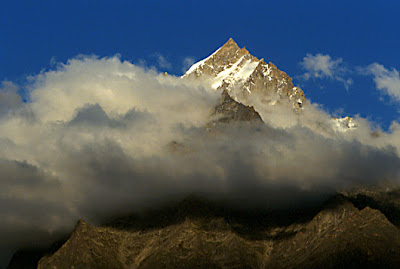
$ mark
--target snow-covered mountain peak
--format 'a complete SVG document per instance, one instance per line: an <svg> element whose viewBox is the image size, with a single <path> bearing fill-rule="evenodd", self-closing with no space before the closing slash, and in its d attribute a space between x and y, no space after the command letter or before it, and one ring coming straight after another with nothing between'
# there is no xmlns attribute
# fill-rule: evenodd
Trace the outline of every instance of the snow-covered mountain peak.
<svg viewBox="0 0 400 269"><path fill-rule="evenodd" d="M213 76L218 76L219 73L229 68L240 59L247 54L246 58L252 57L246 48L240 48L234 40L231 37L223 46L218 49L208 57L194 64L190 68L183 77L199 77L204 75ZM254 56L254 60L257 60Z"/></svg>
<svg viewBox="0 0 400 269"><path fill-rule="evenodd" d="M204 78L211 82L211 87L217 90L222 90L226 89L229 93L242 103L249 104L248 96L254 92L258 93L264 99L264 103L276 104L277 102L286 101L292 102L294 107L298 109L302 107L305 100L304 92L299 88L294 86L290 77L284 72L280 70L272 63L266 63L263 58L261 60L250 54L246 47L240 48L231 37L225 44L208 57L192 65L182 78Z"/></svg>
<svg viewBox="0 0 400 269"><path fill-rule="evenodd" d="M270 110L264 106L274 106L281 104L292 108L297 113L307 108L307 101L303 92L299 87L293 85L292 78L283 71L278 69L276 65L270 62L268 64L263 58L259 59L251 54L245 47L241 48L231 37L227 42L208 57L192 65L188 71L181 77L184 79L197 79L202 80L215 90L228 93L233 100L246 106L253 107L257 112ZM335 132L343 132L355 129L356 125L351 118L347 117L342 119L331 119L329 124Z"/></svg>

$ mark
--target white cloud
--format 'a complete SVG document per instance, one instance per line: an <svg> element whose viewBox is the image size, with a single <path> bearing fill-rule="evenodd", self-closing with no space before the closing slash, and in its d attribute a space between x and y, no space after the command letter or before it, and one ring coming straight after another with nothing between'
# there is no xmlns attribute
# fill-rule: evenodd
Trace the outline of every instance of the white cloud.
<svg viewBox="0 0 400 269"><path fill-rule="evenodd" d="M162 55L158 53L156 55L157 59L157 63L160 68L163 69L170 70L172 68L172 64Z"/></svg>
<svg viewBox="0 0 400 269"><path fill-rule="evenodd" d="M372 75L377 88L385 94L389 95L393 99L398 102L400 102L400 82L399 71L393 68L392 70L386 69L382 64L374 63L365 68L366 73Z"/></svg>
<svg viewBox="0 0 400 269"><path fill-rule="evenodd" d="M195 59L192 57L185 57L183 61L183 63L182 72L184 73L195 63Z"/></svg>
<svg viewBox="0 0 400 269"><path fill-rule="evenodd" d="M319 79L323 79L327 78L336 80L342 82L346 89L350 86L353 82L351 78L345 78L344 74L348 71L344 64L342 58L334 59L329 55L324 55L319 53L315 55L308 54L304 57L302 62L300 63L302 67L307 71L304 73L303 78L308 79L312 78Z"/></svg>
<svg viewBox="0 0 400 269"><path fill-rule="evenodd" d="M334 75L337 71L341 63L343 62L341 58L334 60L329 55L315 54L317 55L308 54L303 58L302 65L308 72L307 74L311 77L315 77L317 78L324 77L328 77L333 78Z"/></svg>

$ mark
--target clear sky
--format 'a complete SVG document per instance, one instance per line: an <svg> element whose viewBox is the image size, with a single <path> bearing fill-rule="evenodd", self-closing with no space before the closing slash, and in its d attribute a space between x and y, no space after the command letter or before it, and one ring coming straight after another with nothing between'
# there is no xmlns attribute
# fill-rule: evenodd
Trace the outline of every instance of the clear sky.
<svg viewBox="0 0 400 269"><path fill-rule="evenodd" d="M220 1L130 1L76 0L60 1L2 0L0 4L0 81L11 81L21 87L22 91L27 82L26 78L52 68L56 62L64 62L80 54L94 54L102 57L120 54L122 59L138 64L154 67L158 70L180 75L190 62L199 60L209 55L231 37L241 46L245 46L255 56L274 63L292 77L295 85L302 87L308 99L321 105L332 114L343 116L359 114L387 129L392 120L399 121L400 95L400 57L398 51L400 47L400 2L392 0L382 1Z"/></svg>

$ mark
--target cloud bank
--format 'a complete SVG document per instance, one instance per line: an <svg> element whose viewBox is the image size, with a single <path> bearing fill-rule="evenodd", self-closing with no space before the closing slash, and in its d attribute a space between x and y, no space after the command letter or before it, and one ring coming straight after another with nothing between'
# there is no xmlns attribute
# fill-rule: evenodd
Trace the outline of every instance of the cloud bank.
<svg viewBox="0 0 400 269"><path fill-rule="evenodd" d="M8 112L8 111L18 107L22 104L22 99L20 95L18 93L19 87L13 83L9 81L3 81L1 82L0 93L0 116Z"/></svg>
<svg viewBox="0 0 400 269"><path fill-rule="evenodd" d="M0 225L0 247L5 261L17 247L27 243L37 243L50 238L53 232L60 230L70 230L80 217L95 223L111 214L134 211L174 198L196 193L225 200L229 203L270 208L294 207L317 201L338 190L358 184L376 184L383 180L398 182L400 174L400 126L394 122L391 132L373 136L367 120L358 119L358 129L352 132L337 133L328 115L311 103L300 115L287 106L267 106L255 103L256 108L266 123L262 125L243 124L237 123L210 131L205 127L209 121L213 106L217 103L220 94L199 81L194 82L171 76L166 76L121 60L117 57L103 58L81 56L59 65L53 70L31 77L29 81L29 102L23 103L18 95L18 88L10 82L4 82L0 92L0 101L6 104L0 112L0 217L3 221ZM184 150L171 148L172 140L183 146Z"/></svg>

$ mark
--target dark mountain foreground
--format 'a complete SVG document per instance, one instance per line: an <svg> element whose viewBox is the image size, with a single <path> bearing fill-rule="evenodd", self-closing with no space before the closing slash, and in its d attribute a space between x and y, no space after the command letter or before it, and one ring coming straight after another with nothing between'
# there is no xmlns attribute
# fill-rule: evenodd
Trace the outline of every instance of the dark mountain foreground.
<svg viewBox="0 0 400 269"><path fill-rule="evenodd" d="M237 210L223 204L194 197L190 197L178 203L173 203L160 209L154 209L123 217L113 218L100 227L93 226L80 219L68 240L56 243L50 250L22 250L14 254L8 268L68 268L400 268L400 229L392 223L399 223L397 204L400 200L400 191L382 192L378 191L370 192L362 192L336 195L320 206L313 208L273 211L257 209L249 210Z"/></svg>

